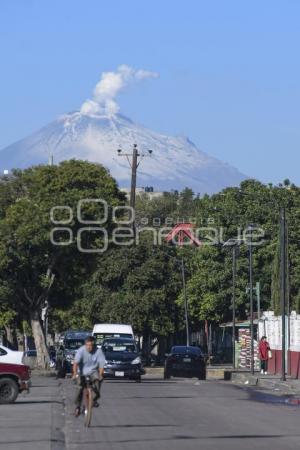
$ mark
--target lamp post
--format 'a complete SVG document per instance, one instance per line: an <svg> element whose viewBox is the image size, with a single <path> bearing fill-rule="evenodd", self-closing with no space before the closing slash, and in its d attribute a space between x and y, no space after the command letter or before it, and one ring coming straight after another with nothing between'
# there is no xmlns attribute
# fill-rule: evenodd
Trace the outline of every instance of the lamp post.
<svg viewBox="0 0 300 450"><path fill-rule="evenodd" d="M241 241L238 239L230 239L222 245L224 246L222 247L228 247L232 249L232 343L233 361L232 365L234 370L236 368L235 359L235 345L236 323L236 270L237 270L236 266L237 254L238 254L237 250L239 245L241 245Z"/></svg>
<svg viewBox="0 0 300 450"><path fill-rule="evenodd" d="M184 260L182 256L181 261L182 276L183 288L184 301L185 315L186 335L186 346L189 346L190 344L189 322L188 311L188 307L186 289L185 275Z"/></svg>
<svg viewBox="0 0 300 450"><path fill-rule="evenodd" d="M280 211L280 279L281 301L281 308L282 330L282 358L281 377L282 381L286 381L286 211L284 207Z"/></svg>
<svg viewBox="0 0 300 450"><path fill-rule="evenodd" d="M254 322L253 293L253 244L252 239L253 225L249 225L248 229L249 231L249 239L248 243L249 255L249 288L250 310L250 337L251 341L250 358L250 364L251 374L254 375Z"/></svg>

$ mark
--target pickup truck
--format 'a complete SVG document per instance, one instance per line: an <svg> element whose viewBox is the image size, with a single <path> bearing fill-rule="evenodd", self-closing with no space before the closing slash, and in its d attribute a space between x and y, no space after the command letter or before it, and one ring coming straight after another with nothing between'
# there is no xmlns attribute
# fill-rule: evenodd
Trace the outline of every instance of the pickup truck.
<svg viewBox="0 0 300 450"><path fill-rule="evenodd" d="M24 391L29 391L31 385L30 378L30 368L27 366L22 364L0 363L0 404L6 404L15 402L18 394Z"/></svg>

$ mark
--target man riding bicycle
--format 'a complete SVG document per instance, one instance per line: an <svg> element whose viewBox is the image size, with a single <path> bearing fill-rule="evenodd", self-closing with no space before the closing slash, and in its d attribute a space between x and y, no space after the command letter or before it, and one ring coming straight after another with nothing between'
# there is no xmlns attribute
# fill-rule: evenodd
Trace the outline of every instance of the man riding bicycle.
<svg viewBox="0 0 300 450"><path fill-rule="evenodd" d="M75 403L76 407L75 411L75 415L77 418L80 414L84 387L84 377L88 376L92 379L94 396L93 401L94 402L93 406L98 407L99 405L98 400L100 396L101 383L103 379L104 373L105 358L102 350L97 348L93 337L88 337L85 341L85 345L79 348L76 354L73 366L73 379L77 380L78 391L76 396Z"/></svg>

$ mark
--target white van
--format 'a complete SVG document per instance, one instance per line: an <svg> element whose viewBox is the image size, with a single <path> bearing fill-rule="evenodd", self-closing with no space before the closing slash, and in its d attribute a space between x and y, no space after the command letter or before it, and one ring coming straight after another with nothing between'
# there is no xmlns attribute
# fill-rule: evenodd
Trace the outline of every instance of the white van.
<svg viewBox="0 0 300 450"><path fill-rule="evenodd" d="M133 330L131 325L119 324L104 323L102 324L95 324L93 330L93 335L96 341L96 344L99 348L102 344L104 339L109 338L119 337L128 338L134 339L134 335Z"/></svg>

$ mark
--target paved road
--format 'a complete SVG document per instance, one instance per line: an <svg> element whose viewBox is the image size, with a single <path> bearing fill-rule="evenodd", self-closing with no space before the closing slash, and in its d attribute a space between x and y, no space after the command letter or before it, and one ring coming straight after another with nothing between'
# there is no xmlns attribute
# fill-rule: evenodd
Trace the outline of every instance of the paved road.
<svg viewBox="0 0 300 450"><path fill-rule="evenodd" d="M294 449L300 449L300 408L276 404L268 404L250 400L248 392L228 384L213 381L199 382L195 380L164 381L157 379L138 384L131 382L104 382L101 408L94 413L92 429L85 430L81 419L70 417L72 388L65 383L67 403L66 443L68 450L88 450L96 448L106 450L194 450L199 447L205 450L245 449Z"/></svg>
<svg viewBox="0 0 300 450"><path fill-rule="evenodd" d="M20 395L15 404L7 405L0 405L0 450L64 450L64 436L63 432L64 420L64 405L59 384L55 379L46 377L33 377L33 386L29 395Z"/></svg>
<svg viewBox="0 0 300 450"><path fill-rule="evenodd" d="M104 381L101 407L95 410L91 429L84 429L83 419L72 416L74 387L70 380L63 380L60 385L56 380L49 378L35 378L32 393L26 398L21 397L15 405L0 405L0 450L62 450L64 446L68 450L88 450L93 449L108 450L194 450L199 448L204 450L277 449L299 449L300 437L300 407L259 402L250 396L249 391L222 382L187 380L165 381L158 379L146 379L143 383Z"/></svg>

